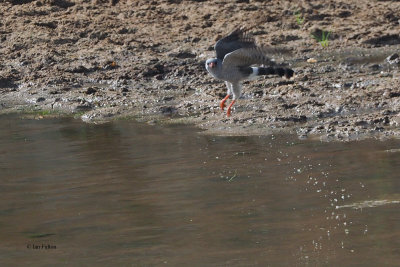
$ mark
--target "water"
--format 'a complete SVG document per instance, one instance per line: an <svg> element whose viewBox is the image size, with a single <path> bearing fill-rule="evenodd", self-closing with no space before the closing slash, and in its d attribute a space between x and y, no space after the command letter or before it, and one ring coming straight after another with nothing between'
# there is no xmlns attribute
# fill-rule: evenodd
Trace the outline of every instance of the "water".
<svg viewBox="0 0 400 267"><path fill-rule="evenodd" d="M93 265L102 266L256 266L400 266L400 140L378 141L373 140L347 143L324 143L308 140L298 140L295 136L221 137L206 136L187 126L153 126L127 121L122 121L100 125L89 125L73 119L25 119L15 116L0 116L0 260L0 266L54 265L83 266Z"/></svg>

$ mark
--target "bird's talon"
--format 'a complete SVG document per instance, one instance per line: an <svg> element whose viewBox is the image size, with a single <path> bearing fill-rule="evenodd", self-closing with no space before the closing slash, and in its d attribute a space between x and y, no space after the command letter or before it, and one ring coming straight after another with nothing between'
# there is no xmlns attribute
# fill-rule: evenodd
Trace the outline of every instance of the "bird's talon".
<svg viewBox="0 0 400 267"><path fill-rule="evenodd" d="M231 109L233 105L236 101L235 98L230 104L228 107L227 112L227 113L228 118L231 114Z"/></svg>
<svg viewBox="0 0 400 267"><path fill-rule="evenodd" d="M221 110L223 111L225 107L225 103L228 98L229 98L229 94L225 96L223 100L221 100L220 105Z"/></svg>

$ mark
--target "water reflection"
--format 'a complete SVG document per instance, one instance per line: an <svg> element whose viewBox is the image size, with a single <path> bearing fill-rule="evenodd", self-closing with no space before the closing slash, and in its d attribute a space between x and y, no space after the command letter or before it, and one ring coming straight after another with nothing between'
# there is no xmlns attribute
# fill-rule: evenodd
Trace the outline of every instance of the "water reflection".
<svg viewBox="0 0 400 267"><path fill-rule="evenodd" d="M113 264L138 266L161 265L177 266L192 263L201 266L212 265L245 266L348 265L357 263L366 266L388 265L397 266L400 255L400 218L399 207L400 193L400 165L399 140L343 143L324 143L297 139L293 136L241 137L216 137L203 135L188 127L180 126L160 127L124 121L99 125L88 125L71 119L51 120L28 120L13 116L1 116L0 121L0 175L2 200L0 206L1 240L8 240L0 246L2 266L21 265L38 262L50 265L62 263L70 265L100 264L105 265ZM27 248L27 244L55 244L58 248L45 252ZM383 205L354 209L354 204L372 200Z"/></svg>

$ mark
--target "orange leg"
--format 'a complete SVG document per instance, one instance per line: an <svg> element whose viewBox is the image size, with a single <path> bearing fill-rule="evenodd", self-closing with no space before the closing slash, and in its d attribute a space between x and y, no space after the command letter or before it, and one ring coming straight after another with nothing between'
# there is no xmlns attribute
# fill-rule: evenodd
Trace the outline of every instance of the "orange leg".
<svg viewBox="0 0 400 267"><path fill-rule="evenodd" d="M237 100L232 100L232 101L228 107L227 112L227 113L228 118L231 114L231 108L235 102Z"/></svg>
<svg viewBox="0 0 400 267"><path fill-rule="evenodd" d="M220 106L221 110L224 110L225 106L225 103L227 99L228 99L230 95L229 94L227 95L226 96L220 103Z"/></svg>

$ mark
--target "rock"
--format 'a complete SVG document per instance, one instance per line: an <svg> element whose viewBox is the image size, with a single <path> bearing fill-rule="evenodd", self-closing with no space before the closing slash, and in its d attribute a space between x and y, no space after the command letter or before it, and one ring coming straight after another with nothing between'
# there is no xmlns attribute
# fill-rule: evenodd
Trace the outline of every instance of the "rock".
<svg viewBox="0 0 400 267"><path fill-rule="evenodd" d="M297 107L297 104L284 104L281 106L285 109L291 109Z"/></svg>
<svg viewBox="0 0 400 267"><path fill-rule="evenodd" d="M159 74L155 76L154 75L155 79L159 80L163 80L163 78L164 78L162 74Z"/></svg>
<svg viewBox="0 0 400 267"><path fill-rule="evenodd" d="M51 1L47 1L53 6L57 6L61 8L67 8L71 7L75 5L75 3L64 0L49 0Z"/></svg>
<svg viewBox="0 0 400 267"><path fill-rule="evenodd" d="M317 60L314 58L309 58L308 60L307 58L307 63L317 63Z"/></svg>
<svg viewBox="0 0 400 267"><path fill-rule="evenodd" d="M118 34L133 34L137 32L137 29L135 28L126 28L125 27L121 28L118 32Z"/></svg>
<svg viewBox="0 0 400 267"><path fill-rule="evenodd" d="M143 77L153 77L160 74L165 74L166 72L166 71L163 64L158 63L151 66L145 71L143 73Z"/></svg>
<svg viewBox="0 0 400 267"><path fill-rule="evenodd" d="M172 96L167 96L163 98L163 101L170 101L176 99Z"/></svg>
<svg viewBox="0 0 400 267"><path fill-rule="evenodd" d="M398 92L390 92L389 95L390 98L399 97L400 97L400 91Z"/></svg>
<svg viewBox="0 0 400 267"><path fill-rule="evenodd" d="M91 103L87 102L83 103L82 103L76 106L75 109L76 112L80 112L92 110L93 107Z"/></svg>
<svg viewBox="0 0 400 267"><path fill-rule="evenodd" d="M285 121L300 122L302 123L307 121L307 117L304 115L299 115L301 116L296 117L298 116L281 117L276 117L276 119L274 120L281 121Z"/></svg>
<svg viewBox="0 0 400 267"><path fill-rule="evenodd" d="M382 68L382 66L378 64L372 64L367 67L373 71L376 71Z"/></svg>
<svg viewBox="0 0 400 267"><path fill-rule="evenodd" d="M89 95L94 94L97 92L97 91L98 90L93 87L89 87L85 92L85 94Z"/></svg>
<svg viewBox="0 0 400 267"><path fill-rule="evenodd" d="M343 10L339 12L338 16L341 18L346 18L352 15L353 14L349 11L347 10Z"/></svg>
<svg viewBox="0 0 400 267"><path fill-rule="evenodd" d="M0 88L15 88L18 86L14 83L12 75L7 77L0 77Z"/></svg>
<svg viewBox="0 0 400 267"><path fill-rule="evenodd" d="M45 27L52 29L56 29L58 25L59 24L55 21L52 21L48 22L38 22L34 23L36 26Z"/></svg>
<svg viewBox="0 0 400 267"><path fill-rule="evenodd" d="M66 72L75 73L87 73L91 71L87 68L81 65L70 69L65 70Z"/></svg>
<svg viewBox="0 0 400 267"><path fill-rule="evenodd" d="M361 121L356 121L354 124L354 125L359 126L364 126L368 125L368 122L364 120L359 120Z"/></svg>
<svg viewBox="0 0 400 267"><path fill-rule="evenodd" d="M175 107L169 106L164 106L160 108L160 112L165 115L170 115L174 113L176 113L176 111L177 111Z"/></svg>
<svg viewBox="0 0 400 267"><path fill-rule="evenodd" d="M91 33L89 36L90 39L94 39L103 40L107 38L108 37L108 33L99 31L98 31Z"/></svg>
<svg viewBox="0 0 400 267"><path fill-rule="evenodd" d="M395 53L391 55L386 58L386 61L390 64L400 64L400 58L398 54L396 53Z"/></svg>

